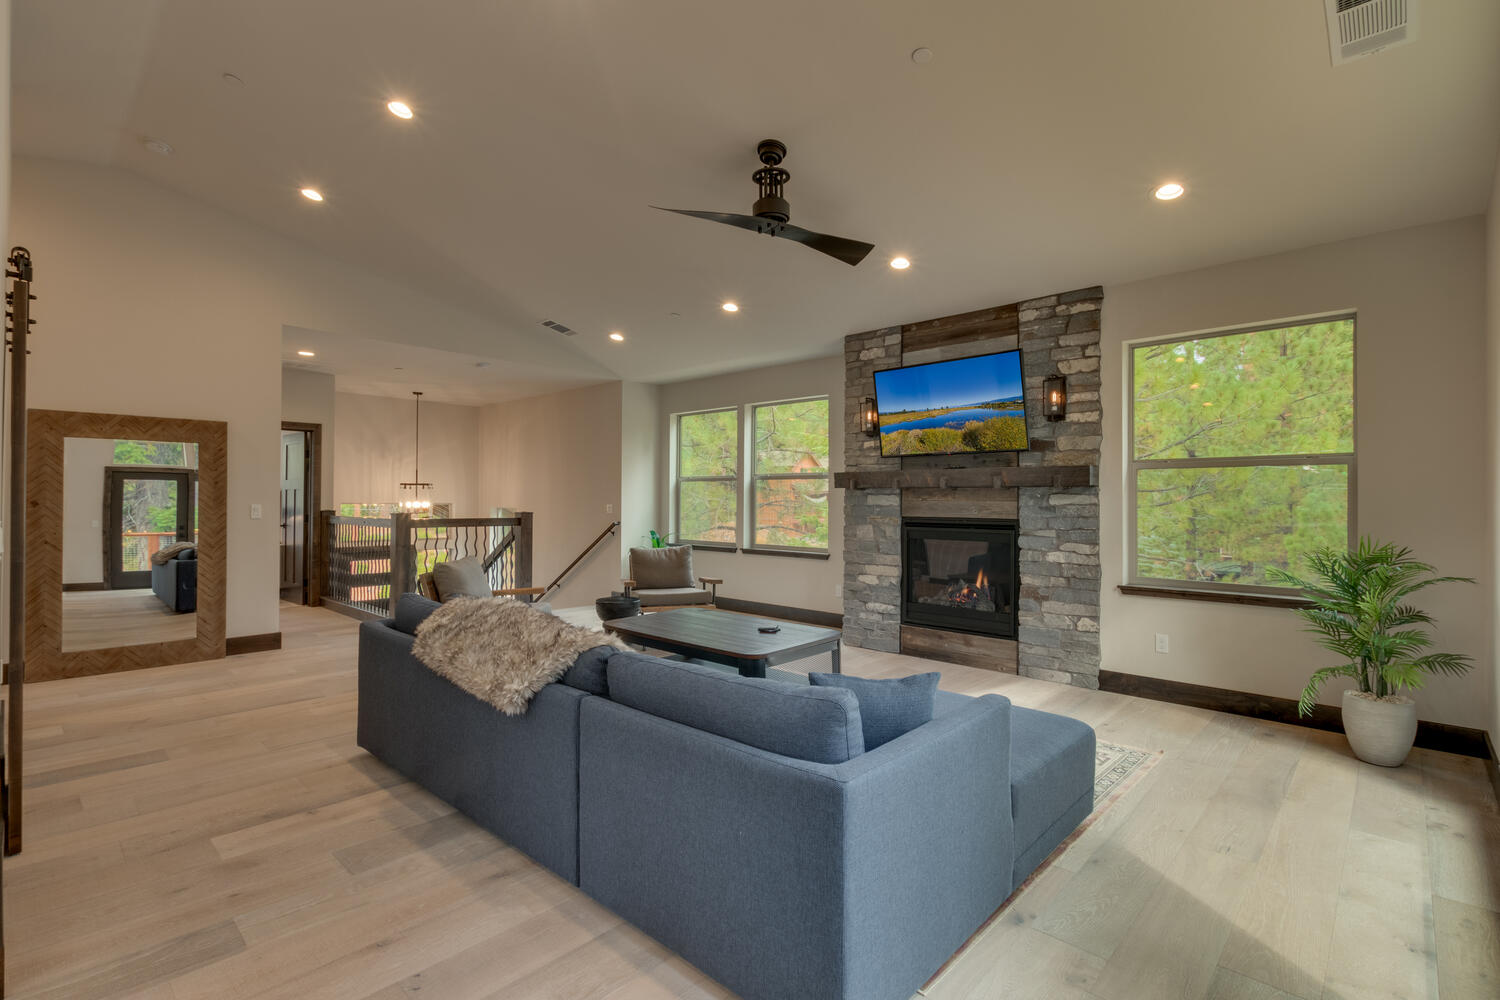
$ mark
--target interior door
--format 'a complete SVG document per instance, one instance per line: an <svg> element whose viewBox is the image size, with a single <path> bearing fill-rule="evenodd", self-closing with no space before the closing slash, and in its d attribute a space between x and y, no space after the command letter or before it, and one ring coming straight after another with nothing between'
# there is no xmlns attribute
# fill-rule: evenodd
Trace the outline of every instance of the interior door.
<svg viewBox="0 0 1500 1000"><path fill-rule="evenodd" d="M307 526L307 499L308 461L307 432L282 430L282 461L279 524L280 536L280 585L282 599L301 603L305 601Z"/></svg>
<svg viewBox="0 0 1500 1000"><path fill-rule="evenodd" d="M191 472L112 469L110 473L108 556L110 585L114 590L148 588L151 584L151 556L164 547L178 541L190 541L193 537L192 515L193 503Z"/></svg>

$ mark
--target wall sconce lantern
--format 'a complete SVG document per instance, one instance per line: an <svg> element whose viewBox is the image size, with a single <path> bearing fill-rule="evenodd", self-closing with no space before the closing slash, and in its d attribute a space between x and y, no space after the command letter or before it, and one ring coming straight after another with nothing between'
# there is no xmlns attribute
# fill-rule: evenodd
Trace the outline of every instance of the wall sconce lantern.
<svg viewBox="0 0 1500 1000"><path fill-rule="evenodd" d="M879 421L875 398L867 397L863 400L861 417L862 421L862 429L867 436L874 437L878 436L879 430Z"/></svg>
<svg viewBox="0 0 1500 1000"><path fill-rule="evenodd" d="M1066 416L1067 392L1065 376L1056 373L1044 379L1043 386L1043 411L1048 421L1063 421Z"/></svg>

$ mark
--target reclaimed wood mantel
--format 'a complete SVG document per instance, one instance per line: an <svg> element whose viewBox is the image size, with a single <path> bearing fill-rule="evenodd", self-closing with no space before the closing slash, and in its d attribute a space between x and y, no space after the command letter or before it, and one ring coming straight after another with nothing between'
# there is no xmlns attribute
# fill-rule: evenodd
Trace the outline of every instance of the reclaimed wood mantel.
<svg viewBox="0 0 1500 1000"><path fill-rule="evenodd" d="M1060 488L1098 486L1097 465L1071 465L1066 466L978 467L947 469L932 468L889 470L862 470L834 473L834 487L848 489L932 488L943 489L964 487L977 488L1040 487Z"/></svg>

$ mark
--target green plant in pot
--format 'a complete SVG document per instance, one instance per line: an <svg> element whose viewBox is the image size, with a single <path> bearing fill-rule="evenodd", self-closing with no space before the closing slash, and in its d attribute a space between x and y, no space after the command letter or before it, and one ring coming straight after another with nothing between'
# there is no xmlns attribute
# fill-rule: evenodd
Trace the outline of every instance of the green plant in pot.
<svg viewBox="0 0 1500 1000"><path fill-rule="evenodd" d="M1336 677L1349 677L1357 681L1357 689L1343 692L1342 715L1346 735L1356 756L1369 763L1395 768L1404 762L1414 741L1417 726L1415 702L1399 693L1423 687L1429 674L1460 676L1472 667L1472 659L1464 654L1426 652L1434 642L1426 627L1434 623L1432 616L1409 603L1410 596L1435 584L1455 582L1474 583L1472 578L1437 576L1435 567L1412 558L1410 549L1362 538L1353 550L1324 546L1307 557L1315 578L1308 579L1274 568L1269 573L1277 582L1300 589L1312 606L1296 609L1319 643L1345 662L1314 671L1299 701L1299 716L1311 715L1324 683Z"/></svg>

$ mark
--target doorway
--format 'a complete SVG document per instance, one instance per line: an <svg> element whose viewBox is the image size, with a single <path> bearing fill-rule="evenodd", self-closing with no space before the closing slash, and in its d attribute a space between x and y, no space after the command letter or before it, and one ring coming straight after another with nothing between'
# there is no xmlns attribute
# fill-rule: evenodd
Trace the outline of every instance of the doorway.
<svg viewBox="0 0 1500 1000"><path fill-rule="evenodd" d="M321 469L321 424L282 422L281 483L279 505L279 583L281 600L297 604L318 604L317 520Z"/></svg>
<svg viewBox="0 0 1500 1000"><path fill-rule="evenodd" d="M108 567L110 588L115 590L151 588L151 558L161 549L176 542L191 542L195 538L196 474L189 470L110 468L107 496L109 530L106 536L106 563Z"/></svg>

